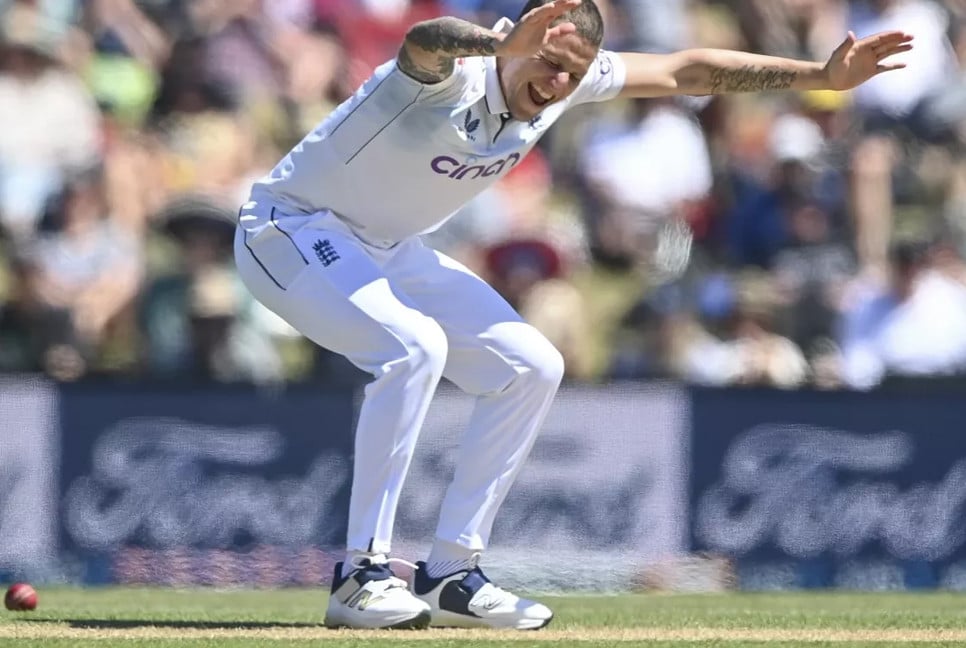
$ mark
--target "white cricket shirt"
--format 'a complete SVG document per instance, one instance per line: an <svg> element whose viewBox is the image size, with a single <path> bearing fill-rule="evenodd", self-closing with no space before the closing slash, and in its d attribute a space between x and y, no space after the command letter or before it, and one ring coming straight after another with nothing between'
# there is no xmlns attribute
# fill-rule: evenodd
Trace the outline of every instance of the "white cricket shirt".
<svg viewBox="0 0 966 648"><path fill-rule="evenodd" d="M574 105L613 98L623 86L625 75L624 63L615 53L601 50L576 90L567 99L549 106L529 123L511 120L500 84L495 57L472 57L457 59L452 76L437 84L423 84L400 71L394 59L380 66L360 89L314 129L267 176L254 183L252 200L269 198L292 218L330 209L367 242L386 247L408 237L435 229L457 210L510 171L563 112Z"/></svg>

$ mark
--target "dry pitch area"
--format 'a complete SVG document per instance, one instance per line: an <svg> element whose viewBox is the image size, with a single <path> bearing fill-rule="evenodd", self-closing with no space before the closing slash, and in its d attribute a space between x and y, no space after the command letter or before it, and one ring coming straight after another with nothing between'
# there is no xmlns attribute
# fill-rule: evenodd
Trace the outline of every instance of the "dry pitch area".
<svg viewBox="0 0 966 648"><path fill-rule="evenodd" d="M418 632L329 631L320 626L325 600L324 592L305 590L255 591L170 590L109 588L40 590L41 607L34 613L1 613L0 618L0 646L98 646L178 647L331 646L335 648L378 646L436 648L599 646L718 646L730 648L741 646L966 646L966 594L842 594L838 593L680 596L672 595L637 595L581 597L542 597L558 612L554 623L545 631L524 633L445 630Z"/></svg>

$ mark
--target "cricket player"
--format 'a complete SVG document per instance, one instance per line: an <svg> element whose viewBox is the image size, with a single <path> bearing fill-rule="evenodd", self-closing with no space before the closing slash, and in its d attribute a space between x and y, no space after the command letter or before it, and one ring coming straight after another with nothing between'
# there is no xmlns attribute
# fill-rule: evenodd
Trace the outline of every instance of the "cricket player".
<svg viewBox="0 0 966 648"><path fill-rule="evenodd" d="M603 20L592 0L529 0L515 24L504 18L491 30L449 16L412 25L395 59L380 66L358 91L312 131L267 176L254 184L249 201L241 208L234 252L241 277L255 297L318 345L341 354L374 377L366 389L356 432L346 559L336 567L325 623L336 628L420 628L433 625L533 629L548 625L553 614L545 605L515 596L491 583L478 566L496 515L535 440L563 375L562 356L487 284L456 261L424 245L419 235L437 227L468 201L512 170L563 112L578 104L615 99L771 90L848 89L903 64L883 60L911 48L911 35L891 31L859 39L851 33L824 64L723 50L695 49L664 55L602 51ZM391 539L400 491L434 390L443 376L478 399L462 439L456 469L443 501L432 549L410 584L392 574Z"/></svg>

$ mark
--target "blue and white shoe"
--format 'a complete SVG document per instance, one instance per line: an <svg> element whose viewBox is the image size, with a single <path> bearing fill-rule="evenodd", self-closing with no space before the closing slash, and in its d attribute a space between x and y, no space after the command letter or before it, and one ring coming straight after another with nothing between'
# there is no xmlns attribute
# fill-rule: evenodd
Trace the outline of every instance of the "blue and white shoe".
<svg viewBox="0 0 966 648"><path fill-rule="evenodd" d="M427 574L424 562L418 562L412 584L413 592L417 598L428 604L431 609L431 625L435 627L485 628L532 630L543 628L553 619L553 613L549 608L537 602L521 598L492 584L478 566L439 578L430 578Z"/></svg>
<svg viewBox="0 0 966 648"><path fill-rule="evenodd" d="M336 565L324 624L330 628L381 629L423 629L429 626L431 612L428 605L411 594L405 581L395 576L389 567L389 562L397 562L416 567L410 563L380 555L355 558L352 564L355 569L346 576L342 577L342 562Z"/></svg>

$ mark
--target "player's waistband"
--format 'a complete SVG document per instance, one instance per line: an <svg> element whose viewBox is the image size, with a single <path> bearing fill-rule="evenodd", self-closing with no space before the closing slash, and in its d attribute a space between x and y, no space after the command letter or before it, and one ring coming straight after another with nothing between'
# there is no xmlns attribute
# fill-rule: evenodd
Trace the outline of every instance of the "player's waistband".
<svg viewBox="0 0 966 648"><path fill-rule="evenodd" d="M306 227L325 231L330 230L338 231L355 238L367 246L383 250L392 250L410 237L403 239L389 239L374 237L348 218L329 209L325 208L310 212L294 208L273 196L253 193L248 200L239 208L237 225L253 234L268 226L279 228L280 221L286 231L292 231Z"/></svg>

